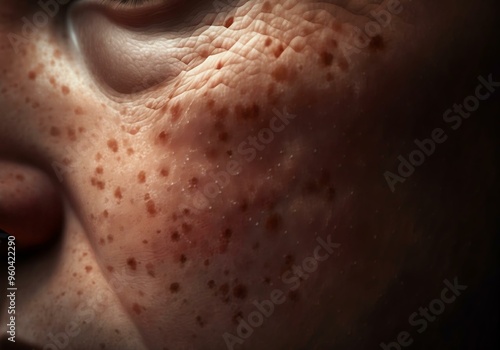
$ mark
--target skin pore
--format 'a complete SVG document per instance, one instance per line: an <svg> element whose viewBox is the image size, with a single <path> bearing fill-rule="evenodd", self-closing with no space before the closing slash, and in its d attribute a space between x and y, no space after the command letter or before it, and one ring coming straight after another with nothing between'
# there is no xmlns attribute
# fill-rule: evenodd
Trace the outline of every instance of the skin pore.
<svg viewBox="0 0 500 350"><path fill-rule="evenodd" d="M64 342L66 349L326 349L367 349L391 342L402 330L411 329L407 317L441 293L444 279L457 279L473 292L492 268L497 165L494 112L499 112L494 83L480 91L488 94L475 114L459 108L443 119L443 112L473 93L482 80L500 81L491 64L496 56L492 34L498 6L493 2L445 1L257 0L220 2L191 1L171 7L160 1L135 7L82 0L63 7L26 39L24 16L31 20L41 8L36 2L0 0L0 227L15 235L18 247L34 254L17 263L17 338L44 349ZM390 185L384 173L398 174L399 156L407 157L416 147L414 140L432 139L436 127L444 132L435 138L435 151L407 177ZM441 348L457 348L430 328L418 341ZM241 333L242 323L259 325ZM6 312L1 314L2 325L8 323Z"/></svg>

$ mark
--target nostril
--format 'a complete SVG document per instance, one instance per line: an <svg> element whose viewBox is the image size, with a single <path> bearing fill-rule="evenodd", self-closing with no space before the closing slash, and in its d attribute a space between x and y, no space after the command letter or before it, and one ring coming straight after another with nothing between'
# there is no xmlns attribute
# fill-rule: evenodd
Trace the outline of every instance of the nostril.
<svg viewBox="0 0 500 350"><path fill-rule="evenodd" d="M172 50L169 40L158 36L148 37L136 31L131 30L113 21L104 13L96 8L80 5L71 9L69 17L69 30L76 46L94 78L100 83L121 94L130 94L137 93L170 80L178 75L181 71L183 66L182 62L168 55Z"/></svg>
<svg viewBox="0 0 500 350"><path fill-rule="evenodd" d="M63 209L62 200L56 187L48 176L38 169L24 165L7 162L0 162L0 228L16 238L16 247L22 250L35 250L54 239L60 231L63 219Z"/></svg>

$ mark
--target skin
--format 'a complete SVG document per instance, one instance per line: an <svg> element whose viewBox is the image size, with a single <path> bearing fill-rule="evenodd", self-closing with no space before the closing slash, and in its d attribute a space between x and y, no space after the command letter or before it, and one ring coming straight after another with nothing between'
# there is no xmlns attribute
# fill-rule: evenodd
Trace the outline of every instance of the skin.
<svg viewBox="0 0 500 350"><path fill-rule="evenodd" d="M409 329L408 316L441 294L444 279L457 278L472 291L490 271L495 214L495 123L492 117L499 107L489 98L473 116L446 123L442 113L474 92L478 75L488 76L496 55L492 38L496 7L487 2L446 1L404 1L392 9L387 1L236 1L215 11L211 4L190 3L176 10L183 21L161 23L169 14L160 15L151 29L138 10L80 3L63 10L21 46L12 46L8 33L22 34L21 16L32 17L38 6L2 0L0 4L0 162L0 226L15 235L19 249L36 250L33 256L17 264L17 337L42 347L59 339L69 349L217 349L226 347L224 334L237 335L238 326L257 308L253 302L271 299L272 290L283 290L282 304L234 349L363 349L396 339L398 332ZM447 137L415 172L391 191L383 174L387 171L397 173L398 155L406 156L415 149L414 139L430 138L434 128L442 128ZM389 25L362 44L359 31L374 20L369 11L392 10ZM435 331L429 331L424 339L435 345L443 341ZM319 239L332 242L331 251L317 249ZM309 264L316 251L323 258L314 269ZM15 191L32 187L31 196ZM2 324L9 322L3 312Z"/></svg>

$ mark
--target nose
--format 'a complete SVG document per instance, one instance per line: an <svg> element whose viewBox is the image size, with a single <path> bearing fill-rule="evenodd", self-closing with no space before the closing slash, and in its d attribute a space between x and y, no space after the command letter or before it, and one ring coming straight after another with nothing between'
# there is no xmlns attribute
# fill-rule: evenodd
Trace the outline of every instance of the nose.
<svg viewBox="0 0 500 350"><path fill-rule="evenodd" d="M43 246L57 236L61 228L63 217L63 209L62 200L55 185L48 175L34 167L16 163L0 161L0 229L15 237L16 247L22 250L34 250Z"/></svg>

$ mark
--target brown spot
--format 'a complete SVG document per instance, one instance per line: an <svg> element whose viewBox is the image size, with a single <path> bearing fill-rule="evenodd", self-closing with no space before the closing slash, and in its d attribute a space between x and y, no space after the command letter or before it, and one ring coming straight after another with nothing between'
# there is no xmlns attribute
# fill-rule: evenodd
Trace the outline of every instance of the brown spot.
<svg viewBox="0 0 500 350"><path fill-rule="evenodd" d="M127 151L127 153L129 156L133 154L134 153L134 149L132 148L128 148Z"/></svg>
<svg viewBox="0 0 500 350"><path fill-rule="evenodd" d="M105 242L104 238L100 238L99 241L100 245L104 245L105 243Z"/></svg>
<svg viewBox="0 0 500 350"><path fill-rule="evenodd" d="M143 240L142 243L144 244L148 244L148 240Z"/></svg>
<svg viewBox="0 0 500 350"><path fill-rule="evenodd" d="M68 88L66 85L63 85L61 88L61 90L64 95L68 95L70 92L69 86Z"/></svg>
<svg viewBox="0 0 500 350"><path fill-rule="evenodd" d="M321 61L324 66L329 66L332 64L333 60L333 56L331 53L324 51L320 54L320 57Z"/></svg>
<svg viewBox="0 0 500 350"><path fill-rule="evenodd" d="M222 62L220 60L217 64L216 69L218 70L222 68L223 66ZM211 101L213 101L212 99ZM210 106L209 108L211 108Z"/></svg>
<svg viewBox="0 0 500 350"><path fill-rule="evenodd" d="M341 70L343 71L347 71L349 68L349 64L345 57L340 57L338 61L338 65Z"/></svg>
<svg viewBox="0 0 500 350"><path fill-rule="evenodd" d="M137 314L141 314L142 311L140 305L136 303L134 303L133 306L133 311Z"/></svg>
<svg viewBox="0 0 500 350"><path fill-rule="evenodd" d="M109 234L107 235L107 239L109 243L113 242L114 239L113 235Z"/></svg>
<svg viewBox="0 0 500 350"><path fill-rule="evenodd" d="M102 159L102 155L99 153L97 153L95 157L96 161L100 161Z"/></svg>
<svg viewBox="0 0 500 350"><path fill-rule="evenodd" d="M266 46L264 47L269 47L272 43L272 39L269 37L267 37L264 44Z"/></svg>
<svg viewBox="0 0 500 350"><path fill-rule="evenodd" d="M230 17L225 21L224 25L227 29L228 28L234 23L234 17Z"/></svg>
<svg viewBox="0 0 500 350"><path fill-rule="evenodd" d="M209 266L210 264L210 263L209 259L205 259L207 260L204 260L204 266Z"/></svg>
<svg viewBox="0 0 500 350"><path fill-rule="evenodd" d="M159 141L163 143L164 143L169 140L170 135L164 131L162 131L158 136Z"/></svg>
<svg viewBox="0 0 500 350"><path fill-rule="evenodd" d="M218 110L215 114L216 118L220 120L226 118L228 111L227 107L222 107L222 108Z"/></svg>
<svg viewBox="0 0 500 350"><path fill-rule="evenodd" d="M295 302L299 300L299 293L296 291L289 291L288 293L288 297L290 300Z"/></svg>
<svg viewBox="0 0 500 350"><path fill-rule="evenodd" d="M215 286L216 285L214 280L209 280L207 284L210 289L213 289Z"/></svg>
<svg viewBox="0 0 500 350"><path fill-rule="evenodd" d="M189 189L190 188L196 188L197 186L199 181L198 178L194 177L192 177L188 182Z"/></svg>
<svg viewBox="0 0 500 350"><path fill-rule="evenodd" d="M171 108L172 122L176 122L180 117L181 116L182 110L179 104L178 103L174 105Z"/></svg>
<svg viewBox="0 0 500 350"><path fill-rule="evenodd" d="M265 13L270 13L272 9L272 7L270 3L268 2L270 1L266 1L266 3L265 1L262 7L262 12Z"/></svg>
<svg viewBox="0 0 500 350"><path fill-rule="evenodd" d="M38 77L37 76L36 72L32 71L29 71L28 76L28 77L30 80L34 80Z"/></svg>
<svg viewBox="0 0 500 350"><path fill-rule="evenodd" d="M260 112L260 107L256 104L255 103L251 105L246 107L245 107L238 103L235 107L235 114L242 119L246 120L255 119L259 116Z"/></svg>
<svg viewBox="0 0 500 350"><path fill-rule="evenodd" d="M175 282L170 285L170 289L171 293L177 293L179 291L180 287L179 283Z"/></svg>
<svg viewBox="0 0 500 350"><path fill-rule="evenodd" d="M196 319L197 324L201 327L205 327L203 326L207 323L200 317L202 316L197 316Z"/></svg>
<svg viewBox="0 0 500 350"><path fill-rule="evenodd" d="M155 205L155 202L152 200L148 200L146 204L147 211L150 215L151 216L155 216L157 212Z"/></svg>
<svg viewBox="0 0 500 350"><path fill-rule="evenodd" d="M141 183L145 183L146 179L146 173L144 171L140 171L137 177L138 178L138 182Z"/></svg>
<svg viewBox="0 0 500 350"><path fill-rule="evenodd" d="M340 33L342 30L342 24L339 22L334 22L332 26L332 29L336 32Z"/></svg>
<svg viewBox="0 0 500 350"><path fill-rule="evenodd" d="M282 54L284 52L284 48L282 44L281 44L274 50L274 54L275 58L279 58Z"/></svg>
<svg viewBox="0 0 500 350"><path fill-rule="evenodd" d="M75 141L76 139L76 133L74 129L72 128L67 128L67 134L70 141Z"/></svg>
<svg viewBox="0 0 500 350"><path fill-rule="evenodd" d="M114 192L114 194L115 198L120 199L122 199L122 192L120 187L117 187Z"/></svg>
<svg viewBox="0 0 500 350"><path fill-rule="evenodd" d="M272 280L268 277L265 277L264 279L264 283L268 284L269 285L271 281Z"/></svg>
<svg viewBox="0 0 500 350"><path fill-rule="evenodd" d="M135 270L137 269L137 263L135 259L136 258L131 257L129 258L128 258L126 262L127 264L130 268L130 269Z"/></svg>
<svg viewBox="0 0 500 350"><path fill-rule="evenodd" d="M371 38L371 39L368 47L370 51L375 52L381 51L384 49L385 45L383 37L379 35L377 35Z"/></svg>
<svg viewBox="0 0 500 350"><path fill-rule="evenodd" d="M107 141L107 145L112 151L116 153L118 150L118 144L116 140L115 139L111 139Z"/></svg>
<svg viewBox="0 0 500 350"><path fill-rule="evenodd" d="M56 58L60 58L61 56L61 51L57 49L55 51L54 49L53 56Z"/></svg>
<svg viewBox="0 0 500 350"><path fill-rule="evenodd" d="M162 168L160 171L160 175L164 177L167 177L169 174L169 170L165 168Z"/></svg>
<svg viewBox="0 0 500 350"><path fill-rule="evenodd" d="M54 87L58 86L57 85L56 81L54 77L50 77L49 80L50 84Z"/></svg>
<svg viewBox="0 0 500 350"><path fill-rule="evenodd" d="M272 77L278 82L283 82L287 80L288 78L288 72L287 68L283 65L280 65L274 69L271 74Z"/></svg>
<svg viewBox="0 0 500 350"><path fill-rule="evenodd" d="M108 218L109 214L107 210L104 210L102 214L105 218Z"/></svg>
<svg viewBox="0 0 500 350"><path fill-rule="evenodd" d="M23 182L25 179L25 177L21 174L16 174L15 178L20 182Z"/></svg>
<svg viewBox="0 0 500 350"><path fill-rule="evenodd" d="M107 270L110 272L113 272L114 270L113 266L107 266Z"/></svg>
<svg viewBox="0 0 500 350"><path fill-rule="evenodd" d="M92 266L86 266L85 269L87 273L90 273L92 270Z"/></svg>
<svg viewBox="0 0 500 350"><path fill-rule="evenodd" d="M227 295L229 291L229 287L228 283L225 283L219 287L219 290L223 295Z"/></svg>
<svg viewBox="0 0 500 350"><path fill-rule="evenodd" d="M282 218L279 214L275 213L273 213L268 217L266 221L265 226L267 230L275 232L281 227L282 223Z"/></svg>
<svg viewBox="0 0 500 350"><path fill-rule="evenodd" d="M239 284L233 288L233 294L236 298L241 299L245 299L248 293L246 286Z"/></svg>
<svg viewBox="0 0 500 350"><path fill-rule="evenodd" d="M183 254L182 253L179 259L180 263L183 264L187 261L187 257Z"/></svg>
<svg viewBox="0 0 500 350"><path fill-rule="evenodd" d="M96 173L99 174L103 174L103 170L102 166L98 166L95 170Z"/></svg>
<svg viewBox="0 0 500 350"><path fill-rule="evenodd" d="M228 133L224 131L224 132L219 133L218 135L218 139L222 142L227 142L229 137Z"/></svg>
<svg viewBox="0 0 500 350"><path fill-rule="evenodd" d="M103 190L105 187L105 183L102 181L98 180L95 178L91 178L91 182L92 186L94 186L101 190Z"/></svg>
<svg viewBox="0 0 500 350"><path fill-rule="evenodd" d="M176 231L174 231L171 235L171 240L175 242L178 242L180 238L180 236L178 232Z"/></svg>
<svg viewBox="0 0 500 350"><path fill-rule="evenodd" d="M240 205L240 211L242 212L246 212L248 208L248 204L246 200L243 200L241 204Z"/></svg>
<svg viewBox="0 0 500 350"><path fill-rule="evenodd" d="M148 274L152 277L155 277L154 265L151 263L147 263L145 266Z"/></svg>
<svg viewBox="0 0 500 350"><path fill-rule="evenodd" d="M78 292L77 290L77 295L82 295L83 293L80 289Z"/></svg>
<svg viewBox="0 0 500 350"><path fill-rule="evenodd" d="M219 241L219 252L222 254L226 252L229 244L232 233L231 229L226 229L220 234Z"/></svg>
<svg viewBox="0 0 500 350"><path fill-rule="evenodd" d="M260 246L260 243L258 242L256 242L252 247L253 250L258 250Z"/></svg>
<svg viewBox="0 0 500 350"><path fill-rule="evenodd" d="M240 311L239 311L235 313L232 318L232 322L234 325L238 325L241 321L242 318L243 320L243 313Z"/></svg>
<svg viewBox="0 0 500 350"><path fill-rule="evenodd" d="M182 223L181 228L182 226L182 231L185 233L187 233L191 231L192 230L192 226L186 223Z"/></svg>
<svg viewBox="0 0 500 350"><path fill-rule="evenodd" d="M80 115L84 114L84 112L82 108L78 106L78 107L75 108L74 112L76 115Z"/></svg>
<svg viewBox="0 0 500 350"><path fill-rule="evenodd" d="M51 127L50 132L51 136L52 136L56 137L60 135L60 131L59 128L55 127Z"/></svg>

